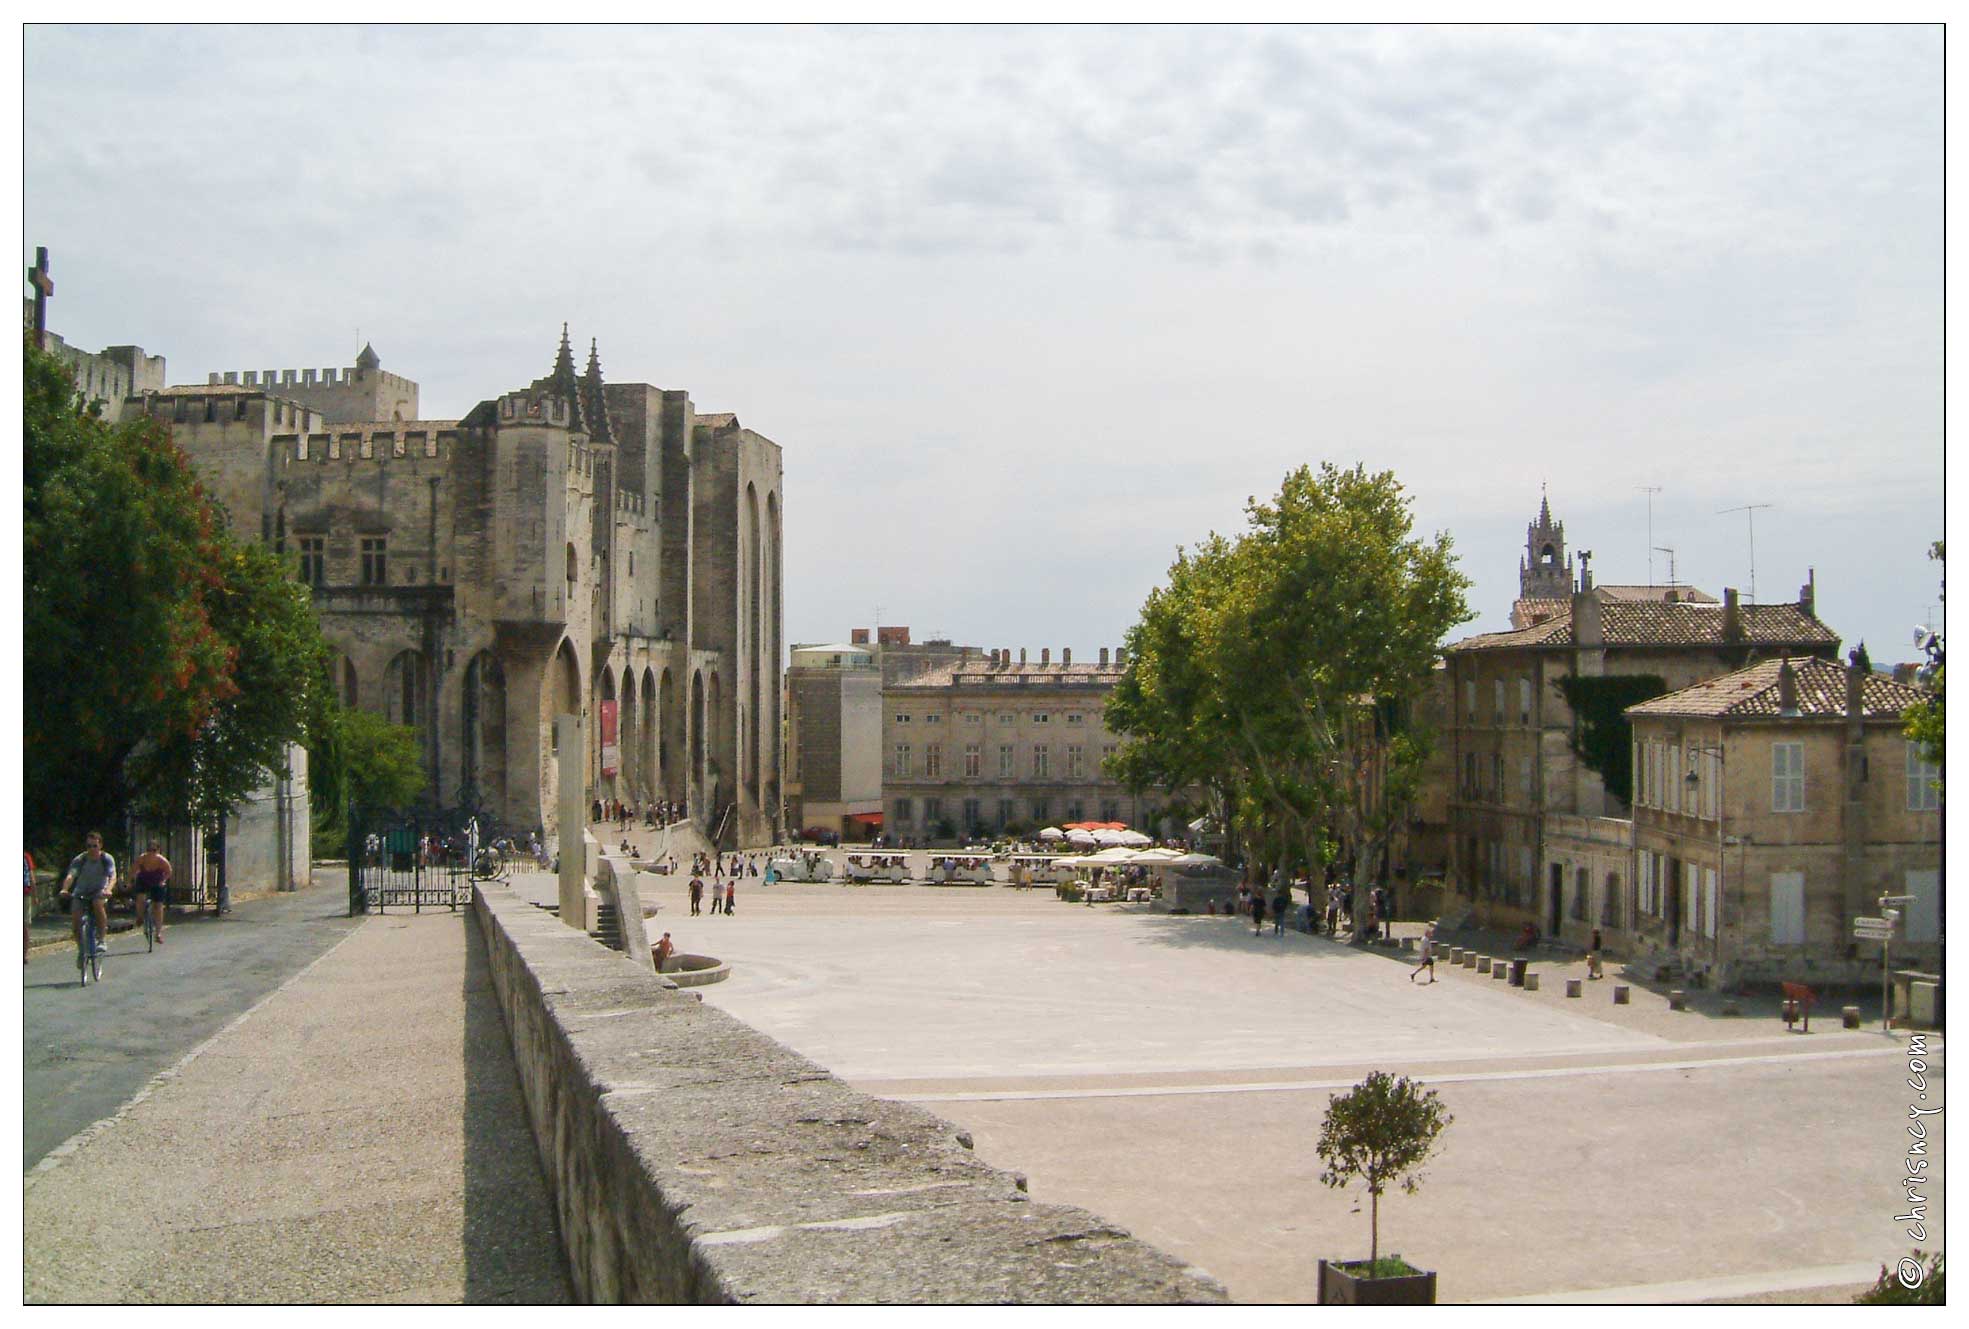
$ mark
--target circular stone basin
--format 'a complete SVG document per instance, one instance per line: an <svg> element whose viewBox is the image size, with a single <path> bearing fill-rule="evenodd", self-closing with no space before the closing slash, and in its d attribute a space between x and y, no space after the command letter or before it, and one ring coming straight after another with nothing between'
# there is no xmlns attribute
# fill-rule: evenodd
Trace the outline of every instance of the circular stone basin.
<svg viewBox="0 0 1969 1329"><path fill-rule="evenodd" d="M680 987L700 986L726 980L730 974L729 964L715 957L674 952L665 963L661 973Z"/></svg>

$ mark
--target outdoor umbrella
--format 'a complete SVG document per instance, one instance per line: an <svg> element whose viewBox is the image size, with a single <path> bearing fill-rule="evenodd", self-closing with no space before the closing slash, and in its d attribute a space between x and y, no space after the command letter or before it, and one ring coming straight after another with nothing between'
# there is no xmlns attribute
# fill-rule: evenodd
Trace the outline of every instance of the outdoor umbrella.
<svg viewBox="0 0 1969 1329"><path fill-rule="evenodd" d="M1041 830L1037 836L1042 840L1055 841L1065 838L1065 832L1056 827L1048 827Z"/></svg>

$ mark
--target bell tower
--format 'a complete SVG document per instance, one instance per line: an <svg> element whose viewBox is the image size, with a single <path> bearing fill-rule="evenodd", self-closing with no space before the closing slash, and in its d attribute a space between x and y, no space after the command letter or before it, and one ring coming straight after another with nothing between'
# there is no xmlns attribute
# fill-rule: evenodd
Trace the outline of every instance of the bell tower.
<svg viewBox="0 0 1969 1329"><path fill-rule="evenodd" d="M1573 590L1573 561L1566 551L1563 522L1554 522L1542 485L1540 507L1536 521L1528 526L1526 553L1520 564L1520 599L1567 599Z"/></svg>

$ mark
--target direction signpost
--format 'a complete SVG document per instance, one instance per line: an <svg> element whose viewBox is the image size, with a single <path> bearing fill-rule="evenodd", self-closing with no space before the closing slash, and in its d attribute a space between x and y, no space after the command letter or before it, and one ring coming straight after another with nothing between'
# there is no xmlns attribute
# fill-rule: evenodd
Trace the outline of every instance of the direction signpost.
<svg viewBox="0 0 1969 1329"><path fill-rule="evenodd" d="M1887 906L1907 904L1912 898L1905 896L1883 896L1878 899L1883 913L1879 917L1859 916L1853 920L1853 936L1856 941L1879 941L1882 945L1882 958L1883 1032L1891 1033L1891 995L1889 965L1889 954L1896 927L1902 915L1901 909Z"/></svg>

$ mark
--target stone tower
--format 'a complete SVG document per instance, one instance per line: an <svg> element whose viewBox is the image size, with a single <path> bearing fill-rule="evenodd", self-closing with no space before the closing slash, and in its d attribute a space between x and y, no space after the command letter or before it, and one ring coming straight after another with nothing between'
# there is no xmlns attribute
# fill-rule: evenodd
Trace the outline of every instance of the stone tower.
<svg viewBox="0 0 1969 1329"><path fill-rule="evenodd" d="M1520 599L1566 599L1573 591L1573 561L1566 552L1563 522L1555 522L1551 516L1548 499L1542 491L1537 520L1528 526L1526 553L1520 564Z"/></svg>

